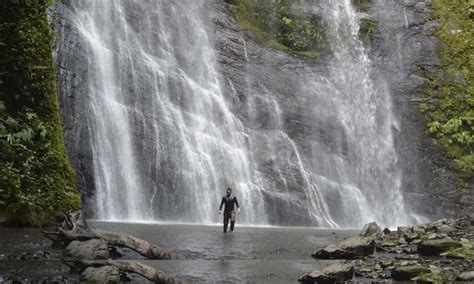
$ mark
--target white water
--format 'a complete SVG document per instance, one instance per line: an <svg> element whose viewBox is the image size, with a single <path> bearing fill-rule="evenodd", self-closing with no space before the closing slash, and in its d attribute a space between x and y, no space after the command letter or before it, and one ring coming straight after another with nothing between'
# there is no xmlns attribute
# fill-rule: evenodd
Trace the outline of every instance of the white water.
<svg viewBox="0 0 474 284"><path fill-rule="evenodd" d="M314 115L328 121L327 130L336 132L331 151L317 140L309 141L311 154L302 153L301 146L290 137L284 128L285 105L264 88L256 90L248 83L247 121L237 118L232 103L224 92L212 39L204 0L183 1L149 0L124 1L74 0L72 4L72 23L79 32L78 41L86 46L88 78L83 78L87 84L88 100L82 111L89 113L88 127L93 151L94 177L98 220L194 222L212 224L218 222L217 206L226 186L233 187L242 204L243 212L239 222L251 225L278 225L280 221L268 220L277 214L288 217L280 223L288 223L303 215L310 224L326 227L356 227L373 220L386 226L411 223L403 203L400 172L391 129L399 127L392 113L390 95L383 81L373 81L371 64L366 51L358 38L359 22L350 0L324 0L314 9L323 7L329 38L334 54L325 77L311 72L300 79L303 93L314 97ZM257 127L264 119L270 128L263 132ZM250 60L244 39L245 59ZM232 93L238 94L229 78ZM271 204L265 195L277 199ZM272 173L263 172L270 165Z"/></svg>
<svg viewBox="0 0 474 284"><path fill-rule="evenodd" d="M383 80L376 82L372 78L374 71L365 49L358 37L360 27L358 19L350 0L329 0L328 10L324 14L329 25L329 34L332 40L335 59L331 67L331 82L338 95L333 97L333 104L339 106L337 115L344 127L346 135L351 139L352 164L351 183L354 198L353 202L359 205L360 218L365 220L372 219L386 224L389 219L391 224L406 224L410 222L404 205L401 187L401 170L397 165L398 158L394 144L393 129L398 129L399 125L393 115L392 104L388 88Z"/></svg>
<svg viewBox="0 0 474 284"><path fill-rule="evenodd" d="M210 222L218 210L216 203L225 186L235 186L248 207L261 208L258 188L253 182L244 144L246 135L241 124L228 109L218 82L213 53L202 20L203 1L192 1L172 3L168 1L75 1L74 7L77 25L82 37L88 44L92 57L90 63L92 82L89 86L91 95L90 105L92 118L91 128L97 193L98 218L105 220L151 220L157 217L153 209L155 202L171 211L165 218L198 222ZM154 201L160 188L155 188L151 197L142 185L143 175L137 172L138 163L145 161L138 157L132 141L137 124L143 126L151 152L156 157L146 167L154 169L156 175L176 175L176 185L168 185L171 192L175 186L184 191L161 194L162 201ZM125 10L133 7L143 12L135 26L131 26L125 17ZM245 221L256 220L256 215L265 216L259 209L245 213ZM193 207L192 212L186 211L181 207ZM259 218L263 224L265 219Z"/></svg>

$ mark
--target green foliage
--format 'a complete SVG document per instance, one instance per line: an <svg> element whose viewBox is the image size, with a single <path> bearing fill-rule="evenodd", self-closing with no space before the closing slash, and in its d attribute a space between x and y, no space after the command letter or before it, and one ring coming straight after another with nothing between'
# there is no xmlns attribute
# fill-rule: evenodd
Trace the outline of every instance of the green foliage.
<svg viewBox="0 0 474 284"><path fill-rule="evenodd" d="M318 18L314 16L296 16L291 13L290 6L291 1L287 0L265 0L261 1L249 0L233 0L234 10L238 23L244 28L251 32L258 40L267 45L277 49L301 56L312 57L317 57L323 52L327 50L328 46L325 37L324 31Z"/></svg>
<svg viewBox="0 0 474 284"><path fill-rule="evenodd" d="M366 19L361 19L360 22L360 30L359 32L360 38L363 42L367 43L371 41L376 31L377 27L377 22L375 21L370 20Z"/></svg>
<svg viewBox="0 0 474 284"><path fill-rule="evenodd" d="M420 104L420 109L425 115L428 122L427 132L433 136L436 143L444 147L449 158L453 159L456 168L464 178L471 178L474 171L474 90L473 78L474 74L474 40L473 36L474 28L474 2L470 1L446 0L434 0L433 5L435 15L441 24L437 34L440 41L439 54L442 64L438 71L424 74L430 80L423 91L428 98L427 102Z"/></svg>
<svg viewBox="0 0 474 284"><path fill-rule="evenodd" d="M354 0L352 1L355 7L361 12L367 13L369 9L369 4L370 0Z"/></svg>
<svg viewBox="0 0 474 284"><path fill-rule="evenodd" d="M441 273L437 273L431 272L430 273L426 273L421 275L420 276L415 278L416 282L427 283L443 283L449 281L449 279L447 275Z"/></svg>
<svg viewBox="0 0 474 284"><path fill-rule="evenodd" d="M78 208L81 203L76 190L74 174L66 154L61 128L56 90L56 82L52 56L50 27L46 15L46 8L50 1L29 0L21 1L6 0L0 2L0 65L0 208L1 214L6 216L7 221L18 224L42 225L51 221L56 211L66 211Z"/></svg>
<svg viewBox="0 0 474 284"><path fill-rule="evenodd" d="M474 249L472 246L472 244L465 243L463 247L452 249L445 254L447 257L454 258L463 258L466 260L470 261L474 260Z"/></svg>

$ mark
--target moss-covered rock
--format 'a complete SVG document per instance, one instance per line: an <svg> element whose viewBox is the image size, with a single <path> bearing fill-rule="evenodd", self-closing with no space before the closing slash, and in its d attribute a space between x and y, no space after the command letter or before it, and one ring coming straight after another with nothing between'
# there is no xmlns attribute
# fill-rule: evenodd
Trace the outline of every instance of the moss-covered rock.
<svg viewBox="0 0 474 284"><path fill-rule="evenodd" d="M474 281L474 271L467 271L462 273L455 279L458 281Z"/></svg>
<svg viewBox="0 0 474 284"><path fill-rule="evenodd" d="M364 13L368 12L369 8L369 3L370 5L371 0L354 0L352 1L357 10Z"/></svg>
<svg viewBox="0 0 474 284"><path fill-rule="evenodd" d="M340 242L336 245L329 245L323 248L317 250L311 255L315 258L320 259L347 259L362 258L369 255L373 254L375 250L375 245L376 243L373 237L363 237L355 236L346 239Z"/></svg>
<svg viewBox="0 0 474 284"><path fill-rule="evenodd" d="M81 275L80 280L86 283L120 283L120 272L118 268L113 266L102 266L100 267L89 267L84 270Z"/></svg>
<svg viewBox="0 0 474 284"><path fill-rule="evenodd" d="M442 253L449 250L462 247L461 243L453 240L447 239L438 239L434 240L428 240L421 242L423 243L418 244L418 251L421 255L428 256L439 256L441 252Z"/></svg>
<svg viewBox="0 0 474 284"><path fill-rule="evenodd" d="M0 208L7 221L18 224L26 224L41 225L51 222L57 211L67 211L80 207L80 199L76 189L75 177L66 153L60 120L54 67L53 63L50 26L47 19L46 11L49 1L34 1L30 0L20 1L6 0L0 2L0 175Z"/></svg>
<svg viewBox="0 0 474 284"><path fill-rule="evenodd" d="M394 280L401 281L408 281L416 277L429 273L431 273L430 269L419 265L416 265L412 266L405 266L399 267L393 270L392 273L392 277Z"/></svg>
<svg viewBox="0 0 474 284"><path fill-rule="evenodd" d="M349 264L337 263L328 266L323 269L324 270L311 272L303 275L299 278L299 281L305 283L327 283L344 282L352 279L354 274L354 269L353 265Z"/></svg>
<svg viewBox="0 0 474 284"><path fill-rule="evenodd" d="M324 29L320 19L314 15L295 15L291 9L292 2L288 0L281 0L277 1L267 0L260 1L248 0L232 0L234 11L238 24L256 37L262 43L273 48L287 52L295 55L307 57L317 57L328 49L329 46L326 41Z"/></svg>
<svg viewBox="0 0 474 284"><path fill-rule="evenodd" d="M361 19L360 22L359 38L365 43L369 43L374 37L377 27L377 22L372 20L366 19Z"/></svg>
<svg viewBox="0 0 474 284"><path fill-rule="evenodd" d="M463 247L454 248L447 251L441 254L442 256L446 256L447 258L458 259L462 259L471 261L474 260L474 249L472 246L468 247L467 246L463 246Z"/></svg>
<svg viewBox="0 0 474 284"><path fill-rule="evenodd" d="M413 279L418 283L442 283L449 280L446 275L444 275L440 273L430 272L431 273L426 273L419 276Z"/></svg>
<svg viewBox="0 0 474 284"><path fill-rule="evenodd" d="M434 18L441 23L436 35L440 41L438 52L442 64L435 71L423 72L428 81L423 91L426 99L419 107L424 114L427 122L427 132L432 135L435 143L443 146L448 157L453 161L454 168L458 171L461 181L460 185L467 190L473 177L474 167L474 63L473 55L474 51L472 36L474 29L474 3L469 1L433 0Z"/></svg>
<svg viewBox="0 0 474 284"><path fill-rule="evenodd" d="M100 239L91 239L93 240L81 241L73 241L65 248L64 252L64 256L66 259L79 260L88 260L109 259L110 257L109 249L107 241Z"/></svg>
<svg viewBox="0 0 474 284"><path fill-rule="evenodd" d="M381 236L382 234L381 228L374 222L373 222L366 224L359 235L361 237L365 237L367 238L371 237L375 238Z"/></svg>

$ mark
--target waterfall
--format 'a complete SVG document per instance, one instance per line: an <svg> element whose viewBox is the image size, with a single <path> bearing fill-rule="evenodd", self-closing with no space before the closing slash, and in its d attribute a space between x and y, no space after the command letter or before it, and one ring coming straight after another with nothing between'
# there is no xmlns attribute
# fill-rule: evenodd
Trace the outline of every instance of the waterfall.
<svg viewBox="0 0 474 284"><path fill-rule="evenodd" d="M248 208L262 208L258 188L252 183L251 170L245 148L246 136L242 124L228 109L218 81L213 51L202 19L205 18L203 1L89 1L72 1L73 22L77 27L82 41L86 42L89 56L89 103L85 106L90 113L90 119L87 123L91 134L98 218L108 220L167 220L195 222L214 222L217 211L218 202L226 187L237 187ZM249 210L244 216L244 222L250 222L263 213L258 210ZM165 177L170 183L159 183ZM259 218L264 224L265 219Z"/></svg>
<svg viewBox="0 0 474 284"><path fill-rule="evenodd" d="M243 210L239 222L253 225L302 224L330 227L355 227L373 220L386 225L412 222L402 203L401 172L397 167L397 154L394 147L393 130L399 128L391 107L390 93L383 80L375 79L367 52L358 38L359 22L350 0L325 0L309 8L322 9L332 50L326 73L322 74L307 68L307 72L298 78L301 94L311 99L303 99L295 92L294 104L310 108L315 121L305 120L304 124L319 123L305 141L296 140L285 127L289 114L283 101L261 83L255 84L249 74L259 71L247 64L246 90L249 100L237 106L234 97L238 95L233 78L224 78L218 62L212 23L209 19L209 0L180 1L158 0L71 0L64 13L73 30L58 52L71 55L71 46L87 60L79 62L60 62L72 71L83 65L86 71L77 74L82 84L82 91L72 89L75 96L83 96L76 107L85 119L73 127L87 129L92 156L96 217L103 220L215 223L219 221L217 207L226 187L232 187L241 201ZM250 61L246 41L242 39L245 50L245 62ZM235 109L245 109L246 116L240 115Z"/></svg>
<svg viewBox="0 0 474 284"><path fill-rule="evenodd" d="M400 127L393 114L391 98L385 80L376 80L367 52L358 37L360 27L358 18L350 0L329 0L324 13L329 28L328 32L334 54L334 59L330 67L330 75L329 80L332 92L332 104L338 106L337 113L338 120L342 123L345 135L349 141L349 162L347 166L347 174L350 178L351 188L347 190L347 194L351 205L359 207L357 219L367 220L373 219L380 223L389 224L403 224L410 223L408 213L404 207L403 196L401 188L401 169L397 165L398 158L395 149L393 131Z"/></svg>

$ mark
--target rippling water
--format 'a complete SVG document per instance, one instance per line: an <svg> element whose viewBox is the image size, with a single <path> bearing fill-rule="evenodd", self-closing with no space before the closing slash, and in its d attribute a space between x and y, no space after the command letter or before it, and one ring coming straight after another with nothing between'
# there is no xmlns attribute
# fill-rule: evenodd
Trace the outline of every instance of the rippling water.
<svg viewBox="0 0 474 284"><path fill-rule="evenodd" d="M359 232L352 230L336 230L305 228L273 227L241 227L237 222L236 231L232 234L223 234L220 226L165 224L141 224L117 223L90 221L89 225L97 230L111 232L132 234L158 245L169 248L186 256L187 260L179 261L157 260L146 260L130 250L122 250L125 259L141 259L144 263L164 272L192 282L239 282L296 283L301 274L324 267L331 261L319 261L310 257L314 249L342 239ZM48 277L62 275L73 281L78 279L79 275L70 273L68 268L60 261L61 251L50 246L51 242L43 238L38 228L8 228L0 227L0 284L7 275L38 281ZM9 255L21 256L26 253L37 254L47 250L51 255L49 260L15 260L7 259ZM142 278L135 276L133 282L147 282Z"/></svg>
<svg viewBox="0 0 474 284"><path fill-rule="evenodd" d="M147 264L167 273L173 274L180 278L192 281L241 282L296 283L299 276L303 273L318 269L328 264L328 261L317 261L310 256L314 249L358 233L358 231L350 230L336 230L305 228L277 227L242 227L236 224L236 231L232 234L223 234L221 226L187 225L159 224L138 224L90 222L91 226L103 230L121 233L129 233L161 246L169 248L186 256L188 260L180 261L143 261ZM125 257L129 257L133 254L127 252Z"/></svg>

